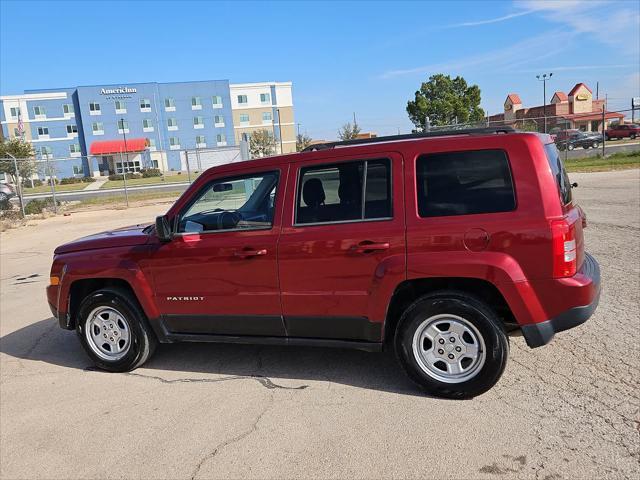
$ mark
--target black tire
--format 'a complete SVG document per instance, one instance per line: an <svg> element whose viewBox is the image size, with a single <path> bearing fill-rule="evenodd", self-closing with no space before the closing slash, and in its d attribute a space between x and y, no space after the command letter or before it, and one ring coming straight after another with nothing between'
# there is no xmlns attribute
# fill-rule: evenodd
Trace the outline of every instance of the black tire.
<svg viewBox="0 0 640 480"><path fill-rule="evenodd" d="M508 338L501 322L492 309L476 298L465 293L454 291L440 291L420 298L405 311L396 329L395 342L396 353L409 378L427 393L435 396L454 399L462 399L474 397L487 391L497 383L505 368L509 352ZM450 383L436 379L422 367L414 354L413 339L415 333L427 319L443 314L454 315L463 319L472 324L481 336L485 346L484 362L473 377L458 383Z"/></svg>
<svg viewBox="0 0 640 480"><path fill-rule="evenodd" d="M596 149L599 147L599 142L595 141L594 141L592 145L593 148Z"/></svg>
<svg viewBox="0 0 640 480"><path fill-rule="evenodd" d="M133 370L147 361L153 354L158 342L154 333L149 325L148 321L137 300L127 291L115 288L106 288L90 293L82 302L78 310L76 330L81 343L86 352L97 367L104 370L115 372L125 372ZM129 339L128 348L123 357L116 360L111 360L100 357L89 343L88 334L86 330L91 312L100 307L108 307L116 311L125 318L128 325Z"/></svg>
<svg viewBox="0 0 640 480"><path fill-rule="evenodd" d="M635 140L636 138L636 134L631 134L630 137L631 140Z"/></svg>
<svg viewBox="0 0 640 480"><path fill-rule="evenodd" d="M0 202L5 202L9 200L9 198L7 194L3 192L0 192Z"/></svg>
<svg viewBox="0 0 640 480"><path fill-rule="evenodd" d="M575 148L573 144L569 144L567 147L568 150L571 151L575 149L573 148Z"/></svg>

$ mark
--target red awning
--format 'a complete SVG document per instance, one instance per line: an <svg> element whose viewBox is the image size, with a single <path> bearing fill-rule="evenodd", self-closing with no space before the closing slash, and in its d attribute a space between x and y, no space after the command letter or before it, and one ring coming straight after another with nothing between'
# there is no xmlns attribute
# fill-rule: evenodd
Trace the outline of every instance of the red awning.
<svg viewBox="0 0 640 480"><path fill-rule="evenodd" d="M148 146L148 142L146 138L132 138L126 140L126 147L124 140L118 140L96 141L92 142L90 149L90 154L95 156L112 154L143 151Z"/></svg>

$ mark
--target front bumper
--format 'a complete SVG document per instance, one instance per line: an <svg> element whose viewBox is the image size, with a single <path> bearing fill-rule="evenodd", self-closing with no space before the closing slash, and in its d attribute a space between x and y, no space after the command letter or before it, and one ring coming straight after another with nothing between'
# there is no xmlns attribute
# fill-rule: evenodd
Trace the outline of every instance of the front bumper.
<svg viewBox="0 0 640 480"><path fill-rule="evenodd" d="M569 309L550 319L539 323L524 325L521 327L522 333L529 347L534 348L548 344L553 338L556 333L570 329L580 325L587 321L595 311L599 302L601 287L600 269L596 260L590 254L585 254L585 260L581 271L592 279L592 283L595 288L595 294L591 303Z"/></svg>

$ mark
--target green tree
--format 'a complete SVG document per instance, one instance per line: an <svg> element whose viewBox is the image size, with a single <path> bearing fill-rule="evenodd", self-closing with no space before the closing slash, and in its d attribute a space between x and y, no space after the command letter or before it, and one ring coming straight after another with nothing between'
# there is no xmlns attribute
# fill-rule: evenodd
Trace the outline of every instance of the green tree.
<svg viewBox="0 0 640 480"><path fill-rule="evenodd" d="M311 137L306 134L298 134L296 137L296 151L300 152L306 148L310 145L312 141Z"/></svg>
<svg viewBox="0 0 640 480"><path fill-rule="evenodd" d="M251 133L249 144L250 153L252 158L257 158L275 154L275 142L272 133L265 129L261 129Z"/></svg>
<svg viewBox="0 0 640 480"><path fill-rule="evenodd" d="M361 131L360 126L354 121L353 125L350 122L342 126L338 133L338 137L343 141L348 140L355 139Z"/></svg>
<svg viewBox="0 0 640 480"><path fill-rule="evenodd" d="M17 159L19 173L22 178L30 178L37 171L34 155L35 153L31 144L18 138L4 139L0 144L0 171L9 174L16 179L16 174L14 161L11 155Z"/></svg>
<svg viewBox="0 0 640 480"><path fill-rule="evenodd" d="M407 103L406 109L410 119L417 128L426 129L426 118L429 117L430 124L435 126L479 122L483 120L485 113L480 106L481 100L481 89L476 85L469 86L463 77L458 76L453 79L448 75L437 74L430 77L428 81L423 83L419 90L415 92L415 98Z"/></svg>

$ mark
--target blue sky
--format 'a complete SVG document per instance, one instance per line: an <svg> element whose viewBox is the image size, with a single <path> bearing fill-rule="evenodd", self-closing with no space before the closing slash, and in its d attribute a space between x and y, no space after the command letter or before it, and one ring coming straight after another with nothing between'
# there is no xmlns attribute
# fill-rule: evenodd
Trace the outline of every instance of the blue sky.
<svg viewBox="0 0 640 480"><path fill-rule="evenodd" d="M518 92L526 105L542 104L542 87L534 75L552 71L554 75L548 86L548 100L554 90L567 91L580 80L594 88L599 80L601 96L608 95L610 109L629 108L631 96L640 96L640 2L636 1L529 1L369 2L239 2L231 3L172 1L138 2L56 2L0 1L0 94L15 94L27 89L130 82L228 79L232 82L293 80L296 122L314 138L335 138L338 127L351 119L354 111L363 129L385 134L411 131L405 108L422 81L436 73L461 75L482 89L482 106L491 113L499 113L507 93Z"/></svg>

